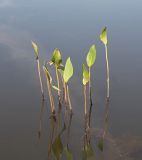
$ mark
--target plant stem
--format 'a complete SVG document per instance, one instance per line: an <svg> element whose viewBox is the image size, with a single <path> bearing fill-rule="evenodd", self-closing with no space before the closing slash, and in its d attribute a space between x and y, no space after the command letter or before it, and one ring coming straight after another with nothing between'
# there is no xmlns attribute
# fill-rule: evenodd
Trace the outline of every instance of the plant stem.
<svg viewBox="0 0 142 160"><path fill-rule="evenodd" d="M67 95L69 106L69 107L72 112L72 107L70 97L68 84L67 87Z"/></svg>
<svg viewBox="0 0 142 160"><path fill-rule="evenodd" d="M110 95L109 94L109 68L108 55L108 48L106 44L105 46L106 56L106 60L107 74L107 98L108 100Z"/></svg>
<svg viewBox="0 0 142 160"><path fill-rule="evenodd" d="M56 66L56 74L58 87L58 96L60 100L60 82L59 81L58 70Z"/></svg>
<svg viewBox="0 0 142 160"><path fill-rule="evenodd" d="M90 66L89 69L89 101L90 99L90 98L91 94L90 96L91 90L91 77Z"/></svg>
<svg viewBox="0 0 142 160"><path fill-rule="evenodd" d="M42 82L41 77L40 68L40 64L39 59L35 60L37 61L38 72L40 84L42 96L42 97L44 101L44 95Z"/></svg>
<svg viewBox="0 0 142 160"><path fill-rule="evenodd" d="M67 103L67 85L64 81L64 99L66 105Z"/></svg>
<svg viewBox="0 0 142 160"><path fill-rule="evenodd" d="M51 107L51 111L54 115L55 109L54 102L51 91L51 85L49 80L48 79L47 77L47 83L48 91L50 102Z"/></svg>
<svg viewBox="0 0 142 160"><path fill-rule="evenodd" d="M84 85L84 109L85 117L87 114L87 108L86 95L86 85Z"/></svg>

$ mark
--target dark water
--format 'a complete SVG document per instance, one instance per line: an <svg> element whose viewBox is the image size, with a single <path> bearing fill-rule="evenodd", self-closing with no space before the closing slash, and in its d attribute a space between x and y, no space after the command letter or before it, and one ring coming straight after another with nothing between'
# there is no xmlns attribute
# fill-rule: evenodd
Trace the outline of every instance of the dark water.
<svg viewBox="0 0 142 160"><path fill-rule="evenodd" d="M38 135L41 104L40 89L36 68L36 64L33 50L31 47L31 40L35 40L39 45L41 60L43 62L50 59L53 49L57 47L61 50L63 57L63 62L70 54L75 70L74 76L70 82L70 89L74 114L72 120L69 138L67 138L67 128L61 135L63 145L65 147L69 139L69 147L75 160L81 159L81 151L83 147L84 124L83 111L83 88L81 82L81 74L82 63L90 46L95 42L97 49L97 59L95 64L92 69L92 78L93 102L95 99L95 108L93 105L91 132L91 143L96 159L101 160L142 160L142 129L141 125L142 117L142 62L142 57L141 53L142 49L142 24L141 20L142 14L142 2L139 0L132 1L94 0L85 1L45 0L0 0L0 105L0 159L5 160L43 160L47 159L50 137L52 129L48 99L43 112L41 126L42 126L41 139L38 139ZM111 99L110 103L108 132L105 139L104 152L100 152L96 145L98 137L96 136L102 127L102 122L105 105L105 58L104 47L99 40L99 35L101 30L104 26L108 27L111 88ZM61 125L59 131L63 126L64 110L61 114ZM58 134L58 129L55 125L56 131L56 137Z"/></svg>

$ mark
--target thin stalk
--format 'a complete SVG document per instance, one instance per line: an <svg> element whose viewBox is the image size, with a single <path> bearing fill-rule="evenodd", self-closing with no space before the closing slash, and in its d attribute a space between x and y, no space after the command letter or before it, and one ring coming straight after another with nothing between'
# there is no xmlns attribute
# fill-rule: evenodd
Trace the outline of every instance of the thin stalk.
<svg viewBox="0 0 142 160"><path fill-rule="evenodd" d="M70 97L69 88L67 84L67 96L69 105L70 111L72 111L72 107Z"/></svg>
<svg viewBox="0 0 142 160"><path fill-rule="evenodd" d="M89 66L89 101L91 98L91 71L90 73L91 68Z"/></svg>
<svg viewBox="0 0 142 160"><path fill-rule="evenodd" d="M89 66L89 101L90 105L89 112L89 120L88 124L89 122L89 126L90 128L91 118L92 107L92 103L91 90L91 68Z"/></svg>
<svg viewBox="0 0 142 160"><path fill-rule="evenodd" d="M42 82L41 78L40 65L39 59L35 60L37 61L38 72L40 84L42 96L42 97L44 101L44 94Z"/></svg>
<svg viewBox="0 0 142 160"><path fill-rule="evenodd" d="M44 102L46 102L42 100L41 105L40 112L39 123L39 127L38 136L39 140L40 140L42 128L42 123L43 113L45 105Z"/></svg>
<svg viewBox="0 0 142 160"><path fill-rule="evenodd" d="M84 85L84 109L85 117L87 114L87 108L86 95L86 85Z"/></svg>
<svg viewBox="0 0 142 160"><path fill-rule="evenodd" d="M51 110L54 115L55 109L54 102L51 91L51 85L48 79L47 80L47 84L49 97L50 100Z"/></svg>
<svg viewBox="0 0 142 160"><path fill-rule="evenodd" d="M67 103L67 85L64 81L64 99L66 105Z"/></svg>
<svg viewBox="0 0 142 160"><path fill-rule="evenodd" d="M109 101L109 95L110 97L109 93L110 95L109 91L110 93L109 88L109 68L108 55L108 48L106 44L105 46L106 56L106 60L107 74L107 98Z"/></svg>
<svg viewBox="0 0 142 160"><path fill-rule="evenodd" d="M57 79L58 91L58 96L60 100L60 84L59 79L58 70L56 66L56 75Z"/></svg>

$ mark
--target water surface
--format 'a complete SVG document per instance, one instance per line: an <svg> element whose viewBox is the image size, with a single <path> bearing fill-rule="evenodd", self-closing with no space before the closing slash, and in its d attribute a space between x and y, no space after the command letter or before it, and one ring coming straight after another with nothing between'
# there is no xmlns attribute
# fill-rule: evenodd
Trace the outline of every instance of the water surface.
<svg viewBox="0 0 142 160"><path fill-rule="evenodd" d="M26 1L22 0L0 0L0 99L1 103L0 112L0 124L1 128L0 135L0 158L6 160L14 159L16 160L47 159L47 155L49 136L51 125L49 105L47 99L45 109L42 118L42 131L40 143L38 137L39 121L41 104L40 89L33 50L31 47L31 40L36 41L40 47L40 57L42 62L50 59L53 50L57 47L61 50L63 57L63 62L70 54L75 70L74 76L70 83L71 89L70 89L74 113L71 126L70 141L70 147L74 155L74 159L81 159L81 153L83 142L84 127L83 110L83 89L81 83L81 76L82 62L85 61L85 57L90 46L95 42L97 49L97 60L92 69L92 80L93 100L95 103L95 108L92 113L92 137L91 142L99 159L124 159L135 160L142 160L141 152L142 148L142 128L140 123L142 120L141 116L142 110L141 104L142 94L142 74L141 70L142 66L141 45L142 26L141 19L142 14L141 11L142 2L139 0L132 1L124 0L115 1L109 0L105 1L101 0L77 1L73 0L69 1L62 0L58 1L54 0L30 0ZM102 126L102 122L105 105L105 58L104 47L99 40L99 35L101 30L104 26L108 26L109 50L111 89L111 96L109 116L109 132L106 139L106 143L108 150L105 150L106 154L100 153L95 146L95 136L96 130ZM64 136L62 136L64 144L66 141Z"/></svg>

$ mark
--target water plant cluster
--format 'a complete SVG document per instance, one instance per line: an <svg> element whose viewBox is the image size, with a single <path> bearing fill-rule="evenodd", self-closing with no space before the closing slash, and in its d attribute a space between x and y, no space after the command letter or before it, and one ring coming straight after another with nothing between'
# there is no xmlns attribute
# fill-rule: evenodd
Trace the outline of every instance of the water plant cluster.
<svg viewBox="0 0 142 160"><path fill-rule="evenodd" d="M34 49L36 57L37 67L40 85L41 89L42 99L44 100L45 97L43 88L43 84L41 76L41 70L42 68L46 77L47 83L47 88L50 102L50 106L52 114L55 115L55 105L54 98L52 94L52 89L56 89L58 98L59 102L59 106L62 103L69 107L69 108L72 113L72 108L70 96L69 87L69 81L70 79L73 75L73 70L74 70L71 59L69 56L67 59L65 65L62 63L62 58L60 50L57 48L54 50L51 59L47 63L42 66L40 66L39 55L38 47L36 43L32 41L32 45ZM87 106L86 90L87 86L89 89L89 93L88 93L90 105L90 107L92 106L91 89L91 68L95 62L96 60L96 49L95 45L92 45L89 50L87 55L86 58L87 68L85 64L82 65L82 73L83 77L82 79L82 83L84 87L84 114L87 115ZM107 34L107 28L105 27L102 31L100 35L100 39L104 45L105 46L106 58L106 71L107 79L106 77L107 88L107 92L106 97L108 101L110 96L109 91L109 69L108 54L108 50L107 43L108 45ZM48 68L49 65L54 65L55 69L57 85L53 85L52 80L52 78ZM62 97L61 94L61 89L63 92Z"/></svg>
<svg viewBox="0 0 142 160"><path fill-rule="evenodd" d="M51 118L51 122L52 126L50 139L48 147L48 158L50 158L52 151L57 160L61 157L63 150L63 145L61 140L61 136L66 129L67 131L67 143L64 149L67 159L71 160L73 157L71 152L69 149L69 138L72 115L73 110L71 101L70 94L69 82L74 72L74 68L70 57L67 58L65 64L63 64L62 56L60 51L58 48L54 49L51 59L46 62L42 67L39 60L39 54L38 45L32 41L32 46L34 50L36 57L37 67L40 85L42 98L42 107L45 101L45 97L43 85L43 80L41 74L42 70L46 78L48 95L49 97L50 107L52 115ZM91 89L91 74L92 70L91 69L94 64L96 60L96 46L93 44L90 48L86 56L86 63L82 64L82 83L84 90L84 116L85 120L84 131L84 143L82 153L84 158L82 159L87 159L93 155L93 149L91 145L90 127L91 119L92 106L93 106ZM108 50L107 27L106 27L101 31L100 38L101 42L105 45L106 68L106 108L104 116L104 124L103 131L98 142L98 148L103 152L103 143L107 128L108 110L110 94L109 91L109 73ZM63 127L60 127L60 115L62 106L65 106L64 123ZM56 80L56 85L54 85L51 74L49 68L52 64L55 68ZM58 104L56 104L55 97L53 94L53 90L56 90L56 94L58 98ZM40 122L39 137L41 133L41 124ZM43 111L43 106L40 110ZM89 96L89 101L87 100ZM42 116L39 117L42 119Z"/></svg>

